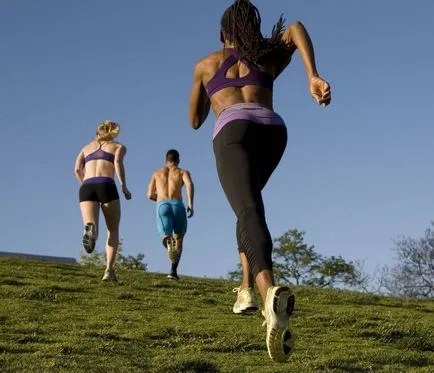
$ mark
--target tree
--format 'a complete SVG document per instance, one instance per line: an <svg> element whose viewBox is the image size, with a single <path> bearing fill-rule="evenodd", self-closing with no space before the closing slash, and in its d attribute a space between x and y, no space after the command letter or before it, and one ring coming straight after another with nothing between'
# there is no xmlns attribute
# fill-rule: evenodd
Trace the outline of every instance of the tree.
<svg viewBox="0 0 434 373"><path fill-rule="evenodd" d="M85 266L104 266L105 262L103 257L101 253L96 249L90 254L88 254L82 249L80 253L80 263Z"/></svg>
<svg viewBox="0 0 434 373"><path fill-rule="evenodd" d="M273 239L276 244L273 251L273 262L275 278L278 283L294 283L297 285L303 284L321 287L331 287L339 285L351 287L359 287L363 288L369 278L363 272L361 264L357 262L347 261L340 256L325 257L316 252L313 245L309 246L304 240L305 232L294 229L286 232L280 237ZM240 281L242 276L240 263L238 264L237 269L228 273L229 279Z"/></svg>
<svg viewBox="0 0 434 373"><path fill-rule="evenodd" d="M396 263L391 267L385 267L385 272L384 287L392 294L405 297L434 297L434 232L430 229L426 229L424 237L417 239L402 236L395 241Z"/></svg>
<svg viewBox="0 0 434 373"><path fill-rule="evenodd" d="M123 240L121 239L119 243L115 261L118 267L124 269L130 270L134 270L147 271L147 265L144 261L145 255L139 252L136 256L129 255L125 257L122 255L123 247ZM95 249L90 255L86 255L86 253L82 250L80 254L80 263L84 265L93 266L104 266L107 260L106 253L102 253Z"/></svg>
<svg viewBox="0 0 434 373"><path fill-rule="evenodd" d="M314 270L316 277L312 276L312 278L307 281L308 284L320 287L326 287L340 284L352 286L358 285L358 280L355 265L351 262L347 262L340 256L336 257L332 256L328 258L321 258L319 264Z"/></svg>
<svg viewBox="0 0 434 373"><path fill-rule="evenodd" d="M303 284L321 287L331 287L339 285L352 287L359 286L366 279L362 276L362 272L358 265L351 261L347 261L340 256L325 257L316 252L313 245L309 246L304 241L305 232L301 232L296 230L290 230L274 240L278 245L274 249L274 264L276 280L281 283L290 283L295 282L296 285Z"/></svg>
<svg viewBox="0 0 434 373"><path fill-rule="evenodd" d="M236 269L228 272L228 279L232 281L241 281L242 279L242 270L241 265L242 264L238 263Z"/></svg>
<svg viewBox="0 0 434 373"><path fill-rule="evenodd" d="M276 279L287 283L291 283L293 278L296 285L307 282L310 278L313 272L319 268L320 260L319 254L314 251L314 246L308 246L304 241L305 232L301 232L295 229L294 230L290 230L274 240L278 245L274 249L273 253L274 259L274 268Z"/></svg>

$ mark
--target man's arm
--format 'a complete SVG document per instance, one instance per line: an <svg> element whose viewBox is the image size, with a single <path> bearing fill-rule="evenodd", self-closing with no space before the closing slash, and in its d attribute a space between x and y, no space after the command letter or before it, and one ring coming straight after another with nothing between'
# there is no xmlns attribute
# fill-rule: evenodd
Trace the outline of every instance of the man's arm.
<svg viewBox="0 0 434 373"><path fill-rule="evenodd" d="M194 78L190 98L189 110L189 114L191 126L195 129L199 129L208 116L210 108L210 101L206 93L206 91L202 81L202 64L200 60L195 66L194 73Z"/></svg>
<svg viewBox="0 0 434 373"><path fill-rule="evenodd" d="M147 197L149 199L153 201L157 201L156 185L155 174L155 172L152 176L148 186Z"/></svg>
<svg viewBox="0 0 434 373"><path fill-rule="evenodd" d="M188 209L189 217L193 216L194 210L194 186L190 173L186 170L184 170L182 178L183 182L186 187L188 203Z"/></svg>
<svg viewBox="0 0 434 373"><path fill-rule="evenodd" d="M78 181L81 183L83 182L84 176L83 168L84 154L81 150L77 157L75 163L75 167L74 169L75 175Z"/></svg>

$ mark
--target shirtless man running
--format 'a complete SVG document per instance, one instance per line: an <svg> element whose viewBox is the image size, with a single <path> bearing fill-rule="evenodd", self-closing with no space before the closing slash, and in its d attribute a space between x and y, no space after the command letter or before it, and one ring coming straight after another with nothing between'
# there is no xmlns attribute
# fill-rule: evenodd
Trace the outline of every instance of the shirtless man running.
<svg viewBox="0 0 434 373"><path fill-rule="evenodd" d="M165 167L161 168L154 172L149 183L147 196L149 199L157 202L156 210L157 226L163 245L168 251L168 256L171 263L171 270L168 279L178 280L177 268L181 257L183 245L183 239L187 230L187 218L193 217L194 211L193 207L194 191L194 186L189 172L178 167L180 160L178 150L172 149L166 153L166 162ZM186 186L188 205L186 210L182 198L182 186Z"/></svg>

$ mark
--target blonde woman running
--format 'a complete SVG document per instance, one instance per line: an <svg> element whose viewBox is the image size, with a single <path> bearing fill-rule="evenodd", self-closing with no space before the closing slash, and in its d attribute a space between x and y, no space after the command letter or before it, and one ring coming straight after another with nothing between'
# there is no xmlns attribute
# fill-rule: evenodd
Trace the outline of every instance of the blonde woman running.
<svg viewBox="0 0 434 373"><path fill-rule="evenodd" d="M79 192L80 207L84 225L84 232L81 244L88 254L93 252L98 235L99 208L102 208L107 228L107 239L106 244L107 266L102 281L117 281L116 274L114 268L114 264L119 241L119 228L121 213L119 197L113 174L116 174L126 199L131 199L131 194L126 186L125 171L123 161L127 150L125 146L113 140L119 135L120 127L118 123L106 120L97 127L95 139L83 147L76 158L75 167L75 176L81 184Z"/></svg>

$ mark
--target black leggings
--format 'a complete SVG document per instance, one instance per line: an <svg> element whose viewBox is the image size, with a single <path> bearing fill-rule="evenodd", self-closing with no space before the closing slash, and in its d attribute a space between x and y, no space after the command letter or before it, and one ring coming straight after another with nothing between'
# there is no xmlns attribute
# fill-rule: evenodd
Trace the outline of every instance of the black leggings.
<svg viewBox="0 0 434 373"><path fill-rule="evenodd" d="M285 126L279 125L266 125L258 124L245 120L235 120L225 125L214 139L213 146L216 159L217 170L221 185L231 206L237 217L237 225L236 230L238 247L240 252L244 252L249 263L254 279L262 270L272 270L272 239L266 223L264 206L261 192L280 161L286 147L287 139L287 131Z"/></svg>

